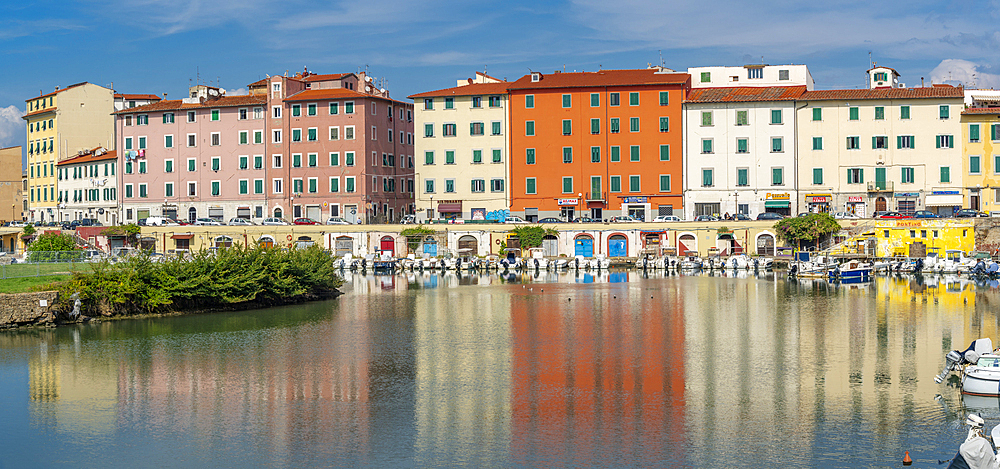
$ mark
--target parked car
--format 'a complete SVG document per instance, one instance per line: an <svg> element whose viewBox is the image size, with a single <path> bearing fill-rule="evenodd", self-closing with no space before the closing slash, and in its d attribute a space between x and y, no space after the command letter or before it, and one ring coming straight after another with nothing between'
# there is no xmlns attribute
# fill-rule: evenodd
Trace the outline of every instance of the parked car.
<svg viewBox="0 0 1000 469"><path fill-rule="evenodd" d="M610 218L610 223L638 223L638 220L628 215L621 215Z"/></svg>
<svg viewBox="0 0 1000 469"><path fill-rule="evenodd" d="M919 210L913 213L913 218L940 218L940 216L933 212L926 210Z"/></svg>
<svg viewBox="0 0 1000 469"><path fill-rule="evenodd" d="M327 219L326 224L329 225L350 225L351 223L347 221L340 217L331 217Z"/></svg>
<svg viewBox="0 0 1000 469"><path fill-rule="evenodd" d="M228 225L231 226L254 226L254 224L251 220L244 218L236 217L238 218L233 218L229 220Z"/></svg>
<svg viewBox="0 0 1000 469"><path fill-rule="evenodd" d="M734 221L735 220L742 221L750 221L751 217L747 214L742 213L738 213L733 216Z"/></svg>
<svg viewBox="0 0 1000 469"><path fill-rule="evenodd" d="M9 222L9 227L23 227L27 225L27 223L23 221L13 221Z"/></svg>
<svg viewBox="0 0 1000 469"><path fill-rule="evenodd" d="M548 218L543 218L538 220L538 223L546 224L560 223L564 223L564 220L554 217L546 217Z"/></svg>
<svg viewBox="0 0 1000 469"><path fill-rule="evenodd" d="M164 217L149 217L140 221L140 222L144 221L145 225L140 224L140 226L164 226L168 225L168 219Z"/></svg>
<svg viewBox="0 0 1000 469"><path fill-rule="evenodd" d="M884 219L906 219L913 218L912 216L903 214L899 212L893 211L889 211L878 217Z"/></svg>
<svg viewBox="0 0 1000 469"><path fill-rule="evenodd" d="M293 220L293 224L296 225L317 225L321 224L321 223L317 221L310 218L302 217Z"/></svg>
<svg viewBox="0 0 1000 469"><path fill-rule="evenodd" d="M404 215L401 219L399 223L402 224L416 224L416 219L415 215ZM340 223L332 223L328 220L327 224L349 224L348 222ZM331 221L333 218L337 218L332 216Z"/></svg>
<svg viewBox="0 0 1000 469"><path fill-rule="evenodd" d="M890 213L887 211L876 211L872 213L872 218L880 218L887 213Z"/></svg>
<svg viewBox="0 0 1000 469"><path fill-rule="evenodd" d="M520 217L512 216L510 216L505 218L506 219L502 222L505 224L519 224L528 223Z"/></svg>
<svg viewBox="0 0 1000 469"><path fill-rule="evenodd" d="M664 216L658 216L653 219L653 222L673 222L680 221L682 220L678 217L673 215L668 215Z"/></svg>
<svg viewBox="0 0 1000 469"><path fill-rule="evenodd" d="M854 214L847 212L835 212L831 215L836 219L858 219L861 218Z"/></svg>
<svg viewBox="0 0 1000 469"><path fill-rule="evenodd" d="M700 215L695 217L694 221L698 222L719 221L719 218L712 215Z"/></svg>
<svg viewBox="0 0 1000 469"><path fill-rule="evenodd" d="M770 212L765 212L758 214L755 220L781 220L785 218L784 216L778 213Z"/></svg>
<svg viewBox="0 0 1000 469"><path fill-rule="evenodd" d="M602 220L589 217L579 217L571 221L574 223L600 223L603 221Z"/></svg>
<svg viewBox="0 0 1000 469"><path fill-rule="evenodd" d="M265 218L261 223L261 225L268 226L282 226L290 224L284 220L280 218L273 217L271 218Z"/></svg>
<svg viewBox="0 0 1000 469"><path fill-rule="evenodd" d="M962 209L955 213L954 218L960 218L983 217L988 217L989 215L983 212L978 211L973 209Z"/></svg>
<svg viewBox="0 0 1000 469"><path fill-rule="evenodd" d="M181 219L167 218L167 224L168 226L173 225L183 226L187 226L191 224L190 222Z"/></svg>
<svg viewBox="0 0 1000 469"><path fill-rule="evenodd" d="M222 223L212 218L197 218L193 224L197 226L221 226Z"/></svg>

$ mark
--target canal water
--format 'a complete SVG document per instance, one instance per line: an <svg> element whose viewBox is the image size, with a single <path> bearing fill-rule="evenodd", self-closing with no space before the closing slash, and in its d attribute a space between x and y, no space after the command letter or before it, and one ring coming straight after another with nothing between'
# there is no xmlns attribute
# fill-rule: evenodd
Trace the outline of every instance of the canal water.
<svg viewBox="0 0 1000 469"><path fill-rule="evenodd" d="M964 348L976 337L998 338L998 285L948 277L880 278L865 286L842 286L820 281L790 281L776 274L665 276L661 273L620 272L608 274L446 275L349 276L344 295L334 300L258 311L120 321L61 328L0 333L0 467L77 466L126 467L143 466L582 467L897 467L908 450L921 468L952 458L964 437L963 414L979 410L991 427L1000 423L1000 403L995 399L964 400L956 388L933 383L947 350Z"/></svg>

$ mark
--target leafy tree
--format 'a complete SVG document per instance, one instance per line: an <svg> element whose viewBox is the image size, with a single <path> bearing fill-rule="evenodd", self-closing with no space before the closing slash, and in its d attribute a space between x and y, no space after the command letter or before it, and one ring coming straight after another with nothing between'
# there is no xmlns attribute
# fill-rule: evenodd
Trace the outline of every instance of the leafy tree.
<svg viewBox="0 0 1000 469"><path fill-rule="evenodd" d="M434 230L422 226L422 224L415 227L403 229L399 234L407 238L407 247L411 252L416 250L422 240L427 236L434 234Z"/></svg>
<svg viewBox="0 0 1000 469"><path fill-rule="evenodd" d="M525 250L534 247L540 247L543 239L548 235L554 236L558 235L558 231L552 228L545 228L540 225L526 225L524 226L519 226L510 230L510 232L516 235L520 242L521 249Z"/></svg>
<svg viewBox="0 0 1000 469"><path fill-rule="evenodd" d="M30 253L28 260L32 262L76 261L82 258L83 252L77 248L75 239L69 235L58 233L43 233L26 248Z"/></svg>
<svg viewBox="0 0 1000 469"><path fill-rule="evenodd" d="M138 225L133 223L119 226L111 226L101 231L101 234L105 236L125 236L125 244L133 244L136 238L136 235L140 233L141 229Z"/></svg>
<svg viewBox="0 0 1000 469"><path fill-rule="evenodd" d="M786 218L775 224L774 227L777 232L778 237L801 248L802 243L805 242L812 244L821 240L825 237L837 232L841 229L840 225L833 217L826 213L817 213L800 217Z"/></svg>
<svg viewBox="0 0 1000 469"><path fill-rule="evenodd" d="M23 230L24 236L29 236L33 235L36 231L33 225L29 224L25 226L24 226Z"/></svg>

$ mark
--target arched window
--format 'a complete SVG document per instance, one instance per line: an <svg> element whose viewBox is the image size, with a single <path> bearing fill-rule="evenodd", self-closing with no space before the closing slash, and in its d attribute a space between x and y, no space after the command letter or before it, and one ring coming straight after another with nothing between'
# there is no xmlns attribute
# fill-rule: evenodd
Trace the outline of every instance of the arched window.
<svg viewBox="0 0 1000 469"><path fill-rule="evenodd" d="M771 234L763 233L758 236L756 241L757 247L757 255L770 256L775 255L775 238Z"/></svg>
<svg viewBox="0 0 1000 469"><path fill-rule="evenodd" d="M189 222L194 223L197 219L197 209L194 207L190 207L188 211L188 218Z"/></svg>
<svg viewBox="0 0 1000 469"><path fill-rule="evenodd" d="M274 246L274 238L268 235L264 235L259 238L257 242L259 247L264 248L269 248Z"/></svg>
<svg viewBox="0 0 1000 469"><path fill-rule="evenodd" d="M227 247L231 247L233 243L232 237L227 236L217 236L214 240L214 247L219 248Z"/></svg>
<svg viewBox="0 0 1000 469"><path fill-rule="evenodd" d="M275 207L273 211L273 217L276 218L282 218L283 213L281 208L279 207Z"/></svg>

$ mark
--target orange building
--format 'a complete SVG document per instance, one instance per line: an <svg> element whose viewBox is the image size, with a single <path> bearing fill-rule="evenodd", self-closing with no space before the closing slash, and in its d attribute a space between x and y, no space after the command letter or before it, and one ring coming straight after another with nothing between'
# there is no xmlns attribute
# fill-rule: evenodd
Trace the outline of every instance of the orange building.
<svg viewBox="0 0 1000 469"><path fill-rule="evenodd" d="M658 215L671 215L682 208L682 103L691 87L690 75L661 68L632 70L606 70L594 72L541 74L535 71L510 85L510 173L511 215L524 215L528 221L557 216L566 219L585 217L603 219L626 214L648 221Z"/></svg>

